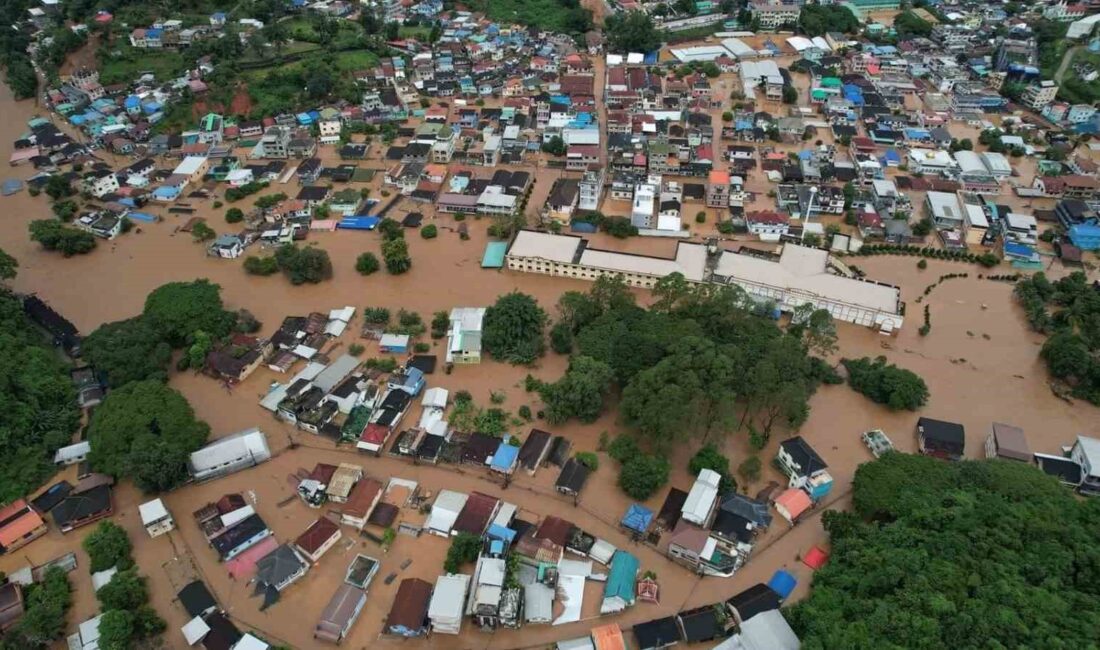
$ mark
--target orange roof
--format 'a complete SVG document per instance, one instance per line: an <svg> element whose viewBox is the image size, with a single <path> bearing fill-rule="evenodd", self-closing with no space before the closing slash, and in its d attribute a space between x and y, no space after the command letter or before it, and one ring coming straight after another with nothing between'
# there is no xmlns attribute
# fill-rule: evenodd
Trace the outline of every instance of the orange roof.
<svg viewBox="0 0 1100 650"><path fill-rule="evenodd" d="M626 648L621 629L619 625L614 623L593 628L590 633L597 650L625 650Z"/></svg>
<svg viewBox="0 0 1100 650"><path fill-rule="evenodd" d="M20 499L0 510L0 521L7 521L0 529L0 545L6 547L15 543L31 532L45 525L39 514L29 507L24 499Z"/></svg>
<svg viewBox="0 0 1100 650"><path fill-rule="evenodd" d="M446 176L447 170L447 166L442 164L432 164L424 165L424 173L429 176Z"/></svg>
<svg viewBox="0 0 1100 650"><path fill-rule="evenodd" d="M713 184L729 184L730 176L728 171L714 170L709 173L709 181Z"/></svg>
<svg viewBox="0 0 1100 650"><path fill-rule="evenodd" d="M795 488L790 488L775 498L775 504L784 508L792 519L797 517L811 507L812 503L808 495L803 490Z"/></svg>

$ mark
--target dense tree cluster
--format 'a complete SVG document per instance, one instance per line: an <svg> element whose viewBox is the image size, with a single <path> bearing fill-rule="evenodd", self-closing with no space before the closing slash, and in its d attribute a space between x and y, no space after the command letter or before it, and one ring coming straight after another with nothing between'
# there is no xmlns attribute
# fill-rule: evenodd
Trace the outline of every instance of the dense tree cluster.
<svg viewBox="0 0 1100 650"><path fill-rule="evenodd" d="M798 21L798 27L802 33L812 37L817 36L823 36L829 32L837 32L849 34L857 33L860 28L860 23L851 9L840 5L805 4L800 11Z"/></svg>
<svg viewBox="0 0 1100 650"><path fill-rule="evenodd" d="M553 424L560 423L575 417L583 422L594 422L602 412L604 398L611 385L614 375L610 365L586 356L577 356L572 359L565 375L556 382L542 385L540 389L541 396L546 405L546 420Z"/></svg>
<svg viewBox="0 0 1100 650"><path fill-rule="evenodd" d="M807 650L893 648L1074 648L1094 646L1100 619L1100 551L1094 535L1100 528L1100 501L1079 501L1050 477L1025 464L999 461L967 461L949 464L927 457L895 453L859 467L853 485L854 512L828 511L823 517L833 547L829 563L815 574L812 594L788 611L788 617Z"/></svg>
<svg viewBox="0 0 1100 650"><path fill-rule="evenodd" d="M1018 281L1015 293L1033 330L1050 335L1040 353L1052 376L1073 386L1073 395L1100 405L1100 298L1100 293L1092 286L1084 273L1075 272L1054 282L1050 281L1042 272Z"/></svg>
<svg viewBox="0 0 1100 650"><path fill-rule="evenodd" d="M333 273L331 261L327 252L314 246L299 247L291 243L285 243L276 250L274 258L279 268L294 286L306 283L316 284L331 278Z"/></svg>
<svg viewBox="0 0 1100 650"><path fill-rule="evenodd" d="M185 481L188 476L187 462L190 454L204 444L210 432L208 424L196 419L192 408L180 393L158 381L148 380L128 384L111 392L96 410L89 425L88 436L92 449L89 459L94 469L111 475L128 477L141 489L148 492L168 490Z"/></svg>
<svg viewBox="0 0 1100 650"><path fill-rule="evenodd" d="M873 401L887 406L893 410L917 410L926 403L929 396L927 385L921 377L910 371L888 363L886 357L880 356L873 360L868 357L857 359L846 359L841 360L848 373L848 383L855 390L865 395Z"/></svg>
<svg viewBox="0 0 1100 650"><path fill-rule="evenodd" d="M480 536L469 533L460 533L453 538L444 562L444 571L448 573L458 573L464 565L469 564L476 561L482 548L482 541Z"/></svg>
<svg viewBox="0 0 1100 650"><path fill-rule="evenodd" d="M614 440L608 450L610 456L620 463L620 473L618 479L618 485L627 495L640 501L646 500L668 481L670 466L666 456L646 453L641 450L633 437L621 435Z"/></svg>
<svg viewBox="0 0 1100 650"><path fill-rule="evenodd" d="M66 367L24 314L20 300L5 289L0 289L0 433L0 502L9 502L32 491L56 471L51 460L57 448L69 444L80 419L73 387Z"/></svg>
<svg viewBox="0 0 1100 650"><path fill-rule="evenodd" d="M485 350L496 358L514 364L530 364L545 353L545 339L544 332L548 317L532 296L518 292L513 292L499 297L495 303L486 310L483 325L482 342Z"/></svg>
<svg viewBox="0 0 1100 650"><path fill-rule="evenodd" d="M220 294L220 286L204 278L189 282L173 282L160 286L147 296L143 314L151 326L156 330L174 347L183 347L195 332L201 330L216 338L221 338L232 332L236 319L236 315L224 309Z"/></svg>
<svg viewBox="0 0 1100 650"><path fill-rule="evenodd" d="M44 219L32 221L29 225L30 238L41 245L45 250L61 252L65 257L88 253L95 249L96 245L95 236L84 230L68 225L57 219Z"/></svg>
<svg viewBox="0 0 1100 650"><path fill-rule="evenodd" d="M132 648L142 641L160 634L166 629L166 624L148 603L149 595L145 578L139 574L132 557L132 546L125 529L109 521L104 521L84 540L83 545L91 560L90 573L113 568L118 569L109 582L98 589L95 594L100 603L103 614L99 628L100 635L99 642L101 648Z"/></svg>
<svg viewBox="0 0 1100 650"><path fill-rule="evenodd" d="M91 333L83 342L84 357L105 376L110 386L117 388L130 382L148 379L167 380L167 369L172 357L171 345L144 318L139 316L130 319L104 324Z"/></svg>
<svg viewBox="0 0 1100 650"><path fill-rule="evenodd" d="M899 13L894 19L893 26L897 34L899 39L905 39L917 37L930 37L933 29L933 25L910 10Z"/></svg>
<svg viewBox="0 0 1100 650"><path fill-rule="evenodd" d="M662 44L662 34L656 27L651 17L645 12L638 10L633 10L626 12L620 12L609 15L605 20L604 31L609 51L621 53L634 52L650 52L655 50Z"/></svg>
<svg viewBox="0 0 1100 650"><path fill-rule="evenodd" d="M57 566L47 569L41 582L24 587L25 614L12 629L8 630L0 640L0 650L29 650L49 647L64 635L66 627L66 614L72 603L72 589L65 570Z"/></svg>
<svg viewBox="0 0 1100 650"><path fill-rule="evenodd" d="M372 252L364 252L357 257L355 267L356 271L361 275L365 276L370 275L378 271L380 267L380 263L377 257Z"/></svg>

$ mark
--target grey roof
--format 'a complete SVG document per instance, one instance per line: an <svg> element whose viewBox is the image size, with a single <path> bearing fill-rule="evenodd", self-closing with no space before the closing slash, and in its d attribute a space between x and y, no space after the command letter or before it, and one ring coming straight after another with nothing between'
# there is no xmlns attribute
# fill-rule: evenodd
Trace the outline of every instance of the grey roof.
<svg viewBox="0 0 1100 650"><path fill-rule="evenodd" d="M301 570L304 563L302 559L292 547L286 544L282 544L273 551L259 560L256 564L256 581L261 584L272 585L279 585Z"/></svg>
<svg viewBox="0 0 1100 650"><path fill-rule="evenodd" d="M721 502L720 509L729 513L738 515L759 526L766 527L770 526L772 516L767 504L737 493L732 493Z"/></svg>

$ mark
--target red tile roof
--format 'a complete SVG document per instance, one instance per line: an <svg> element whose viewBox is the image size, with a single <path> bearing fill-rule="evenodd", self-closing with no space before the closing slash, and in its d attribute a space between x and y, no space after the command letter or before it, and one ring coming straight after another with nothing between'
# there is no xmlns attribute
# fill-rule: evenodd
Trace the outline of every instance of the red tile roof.
<svg viewBox="0 0 1100 650"><path fill-rule="evenodd" d="M332 538L339 534L339 527L328 518L322 517L316 521L299 536L295 541L295 545L310 555L314 554Z"/></svg>

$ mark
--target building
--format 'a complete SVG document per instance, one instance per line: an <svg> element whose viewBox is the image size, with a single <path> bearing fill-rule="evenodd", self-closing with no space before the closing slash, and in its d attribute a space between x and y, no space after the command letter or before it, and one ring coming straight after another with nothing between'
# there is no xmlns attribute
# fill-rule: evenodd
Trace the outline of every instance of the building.
<svg viewBox="0 0 1100 650"><path fill-rule="evenodd" d="M85 440L78 443L59 448L55 453L53 461L57 466L66 466L83 462L86 460L91 448L89 441Z"/></svg>
<svg viewBox="0 0 1100 650"><path fill-rule="evenodd" d="M1082 480L1079 486L1080 493L1090 496L1100 496L1100 440L1094 438L1078 435L1070 451L1070 459L1076 462L1081 468Z"/></svg>
<svg viewBox="0 0 1100 650"><path fill-rule="evenodd" d="M447 353L445 358L447 363L470 364L480 363L482 346L481 340L485 308L453 308L449 314L450 325L447 335Z"/></svg>
<svg viewBox="0 0 1100 650"><path fill-rule="evenodd" d="M810 445L800 436L795 436L780 443L776 458L776 463L781 471L789 478L789 487L805 489L815 501L819 501L830 491L833 480L827 469L827 465Z"/></svg>
<svg viewBox="0 0 1100 650"><path fill-rule="evenodd" d="M1025 89L1021 97L1021 102L1034 110L1038 110L1054 101L1057 95L1058 90L1058 86L1054 81L1044 80L1037 84L1028 85Z"/></svg>
<svg viewBox="0 0 1100 650"><path fill-rule="evenodd" d="M741 624L739 632L731 639L736 645L730 646L741 650L798 650L802 647L799 639L788 623L779 609L773 609L760 613ZM720 647L727 649L724 642Z"/></svg>
<svg viewBox="0 0 1100 650"><path fill-rule="evenodd" d="M22 587L19 583L9 581L0 588L0 633L4 632L18 624L24 614L25 610Z"/></svg>
<svg viewBox="0 0 1100 650"><path fill-rule="evenodd" d="M938 229L949 229L962 230L965 217L955 194L935 191L930 191L926 193L925 206L926 216L930 218Z"/></svg>
<svg viewBox="0 0 1100 650"><path fill-rule="evenodd" d="M751 7L753 17L758 20L761 29L774 31L783 26L797 24L801 8L796 4L773 4L753 3Z"/></svg>
<svg viewBox="0 0 1100 650"><path fill-rule="evenodd" d="M402 580L392 602L385 624L385 631L390 634L406 637L417 637L427 634L429 627L428 613L433 589L431 584L415 577Z"/></svg>
<svg viewBox="0 0 1100 650"><path fill-rule="evenodd" d="M960 424L937 420L925 417L921 417L918 421L917 428L919 451L923 454L950 460L958 460L963 456L965 441L965 434L964 427Z"/></svg>
<svg viewBox="0 0 1100 650"><path fill-rule="evenodd" d="M167 510L162 500L158 498L140 505L139 511L143 526L151 537L157 537L175 529L174 521L171 515Z"/></svg>
<svg viewBox="0 0 1100 650"><path fill-rule="evenodd" d="M291 545L283 544L256 562L256 571L254 579L258 587L262 587L266 590L282 591L306 574L309 569L309 565Z"/></svg>
<svg viewBox="0 0 1100 650"><path fill-rule="evenodd" d="M435 633L456 635L460 633L464 612L466 599L471 579L471 575L461 574L453 574L439 577L430 601L428 609L428 617L431 623L431 630Z"/></svg>
<svg viewBox="0 0 1100 650"><path fill-rule="evenodd" d="M381 498L384 489L380 482L372 478L364 478L358 482L352 490L341 514L341 523L352 526L359 530L363 529Z"/></svg>
<svg viewBox="0 0 1100 650"><path fill-rule="evenodd" d="M321 517L307 528L294 542L296 548L313 563L317 563L324 554L343 536L338 526L326 517Z"/></svg>
<svg viewBox="0 0 1100 650"><path fill-rule="evenodd" d="M985 446L986 457L1020 461L1027 463L1032 462L1032 455L1027 444L1026 438L1021 428L1010 425L994 422L991 427L991 432L986 441Z"/></svg>
<svg viewBox="0 0 1100 650"><path fill-rule="evenodd" d="M19 549L47 533L47 525L40 515L23 499L17 499L0 510L0 552L10 553Z"/></svg>
<svg viewBox="0 0 1100 650"><path fill-rule="evenodd" d="M626 551L616 550L612 558L604 590L604 594L600 609L601 614L617 613L634 604L636 597L636 581L639 568L639 562L636 557Z"/></svg>
<svg viewBox="0 0 1100 650"><path fill-rule="evenodd" d="M227 475L258 464L270 459L271 453L267 445L265 434L259 428L253 428L217 440L191 454L189 464L190 472L196 481L207 480Z"/></svg>
<svg viewBox="0 0 1100 650"><path fill-rule="evenodd" d="M113 511L113 504L110 483L98 483L92 487L78 492L72 492L61 501L50 513L54 520L55 524L63 533L69 532L79 527L90 524L109 516Z"/></svg>
<svg viewBox="0 0 1100 650"><path fill-rule="evenodd" d="M200 184L210 168L210 164L209 159L205 156L187 156L174 170L172 176L181 176L184 180L184 185Z"/></svg>
<svg viewBox="0 0 1100 650"><path fill-rule="evenodd" d="M703 244L679 242L673 259L590 248L586 239L573 235L557 235L522 229L512 241L506 256L508 270L596 281L601 276L621 276L628 285L651 289L659 278L678 272L689 282L738 285L753 299L772 302L783 311L790 311L804 304L828 310L837 320L875 327L887 333L901 327L903 306L898 288L880 283L862 280L831 272L828 251L788 244L778 256L749 252L737 252Z"/></svg>
<svg viewBox="0 0 1100 650"><path fill-rule="evenodd" d="M596 169L588 169L578 183L579 194L578 209L584 211L597 211L599 208L605 177L602 167Z"/></svg>
<svg viewBox="0 0 1100 650"><path fill-rule="evenodd" d="M711 469L702 469L697 477L681 510L681 519L701 527L707 526L717 501L718 490L721 482L721 475Z"/></svg>
<svg viewBox="0 0 1100 650"><path fill-rule="evenodd" d="M366 591L347 584L341 584L322 612L320 619L315 628L314 638L328 642L338 644L345 638L362 611L367 601Z"/></svg>
<svg viewBox="0 0 1100 650"><path fill-rule="evenodd" d="M706 189L706 196L705 203L708 207L725 209L729 207L730 189L730 174L726 171L715 170L710 172Z"/></svg>
<svg viewBox="0 0 1100 650"><path fill-rule="evenodd" d="M560 493L577 498L588 477L589 471L588 467L574 458L570 458L562 468L558 478L555 483L555 489Z"/></svg>

